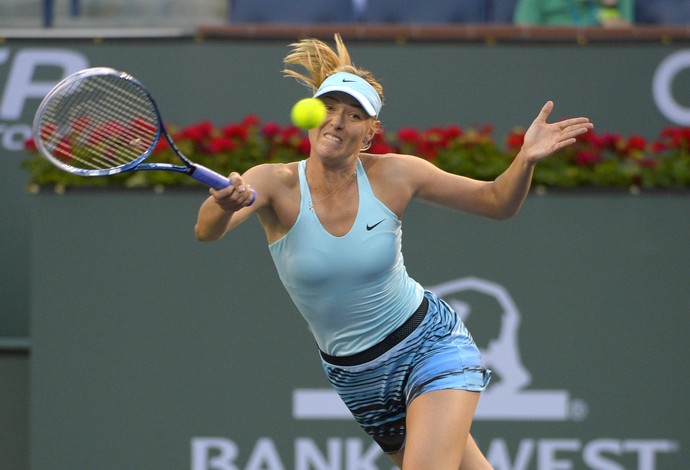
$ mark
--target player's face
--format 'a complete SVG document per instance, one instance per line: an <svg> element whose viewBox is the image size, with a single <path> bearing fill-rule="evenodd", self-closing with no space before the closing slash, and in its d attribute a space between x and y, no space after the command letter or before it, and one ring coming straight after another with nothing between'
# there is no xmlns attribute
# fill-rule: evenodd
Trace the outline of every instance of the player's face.
<svg viewBox="0 0 690 470"><path fill-rule="evenodd" d="M327 115L322 125L310 131L310 139L312 146L312 150L321 155L349 155L358 154L364 142L372 138L373 134L372 118L367 114L356 99L347 94L339 92L333 92L321 97L327 109Z"/></svg>

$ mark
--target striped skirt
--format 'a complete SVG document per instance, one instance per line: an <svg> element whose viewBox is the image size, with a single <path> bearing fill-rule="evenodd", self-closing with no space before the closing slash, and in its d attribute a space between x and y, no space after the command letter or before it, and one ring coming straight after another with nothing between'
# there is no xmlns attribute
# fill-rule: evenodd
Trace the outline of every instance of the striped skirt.
<svg viewBox="0 0 690 470"><path fill-rule="evenodd" d="M350 361L346 358L330 358L323 353L320 357L327 377L359 424L378 444L385 453L397 453L404 446L406 409L415 397L432 390L453 389L481 392L485 389L491 377L491 371L482 366L480 353L467 329L459 317L448 304L430 291L425 291L426 313L422 312L421 323L403 339L396 340L394 346L373 359L367 358L366 362Z"/></svg>

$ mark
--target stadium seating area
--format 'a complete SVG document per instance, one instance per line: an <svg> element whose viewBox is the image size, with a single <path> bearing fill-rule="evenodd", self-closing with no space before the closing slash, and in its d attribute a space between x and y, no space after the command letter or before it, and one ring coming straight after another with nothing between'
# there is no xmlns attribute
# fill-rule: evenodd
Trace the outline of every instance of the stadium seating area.
<svg viewBox="0 0 690 470"><path fill-rule="evenodd" d="M3 0L0 4L0 28L19 28L29 26L107 26L116 27L139 26L191 26L200 24L287 23L388 23L456 24L461 23L512 24L514 8L519 0ZM690 0L636 0L635 23L642 25L690 25Z"/></svg>
<svg viewBox="0 0 690 470"><path fill-rule="evenodd" d="M505 22L512 22L512 11L517 0L363 0L359 1L347 0L292 0L288 2L284 0L231 0L229 11L229 21L235 23L258 22L287 23L304 22L350 22L355 21L365 23L422 23L431 24Z"/></svg>
<svg viewBox="0 0 690 470"><path fill-rule="evenodd" d="M459 23L512 23L513 13L518 0L327 0L230 0L229 21L233 23L262 22L281 23L310 22L348 22L355 21L365 23L436 23L440 24ZM690 24L690 0L638 0L636 8L636 24Z"/></svg>
<svg viewBox="0 0 690 470"><path fill-rule="evenodd" d="M635 15L637 24L679 25L690 26L690 0L639 0L636 2Z"/></svg>

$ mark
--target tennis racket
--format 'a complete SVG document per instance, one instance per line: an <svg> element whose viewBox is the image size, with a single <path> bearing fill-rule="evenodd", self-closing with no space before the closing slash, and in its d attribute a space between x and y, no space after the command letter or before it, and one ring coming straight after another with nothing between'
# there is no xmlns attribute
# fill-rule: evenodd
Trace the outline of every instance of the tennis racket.
<svg viewBox="0 0 690 470"><path fill-rule="evenodd" d="M33 125L33 134L36 145L41 154L60 169L80 176L107 176L129 171L150 170L162 170L183 173L211 188L222 189L232 185L229 179L201 165L193 163L177 148L165 127L155 101L143 85L130 75L110 68L100 67L86 69L73 74L59 82L44 98L37 111ZM143 163L150 156L162 136L166 139L171 148L180 158L182 165L166 163ZM255 191L250 206L257 196Z"/></svg>

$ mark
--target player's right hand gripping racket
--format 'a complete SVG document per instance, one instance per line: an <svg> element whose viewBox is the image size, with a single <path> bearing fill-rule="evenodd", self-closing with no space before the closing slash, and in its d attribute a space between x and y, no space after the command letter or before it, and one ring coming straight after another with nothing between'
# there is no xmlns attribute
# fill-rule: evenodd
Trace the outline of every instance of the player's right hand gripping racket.
<svg viewBox="0 0 690 470"><path fill-rule="evenodd" d="M203 166L191 162L176 146L164 125L156 103L143 85L130 75L110 68L98 67L83 70L69 76L57 84L44 98L37 111L33 126L34 139L39 152L61 170L83 176L106 176L128 171L147 170L163 170L184 173L213 189L222 189L232 185L229 179ZM156 147L162 134L184 165L164 163L143 163ZM256 200L255 191L250 205Z"/></svg>

